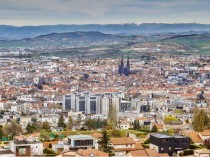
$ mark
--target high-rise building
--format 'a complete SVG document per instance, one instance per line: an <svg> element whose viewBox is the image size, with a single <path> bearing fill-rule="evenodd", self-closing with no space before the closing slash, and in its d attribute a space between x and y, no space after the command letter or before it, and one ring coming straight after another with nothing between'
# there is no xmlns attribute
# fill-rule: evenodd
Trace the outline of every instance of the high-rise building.
<svg viewBox="0 0 210 157"><path fill-rule="evenodd" d="M76 110L76 106L75 102L76 104L75 99L75 95L73 94L69 95L65 95L63 96L63 100L62 109L65 111Z"/></svg>
<svg viewBox="0 0 210 157"><path fill-rule="evenodd" d="M88 92L82 92L80 93L75 93L63 96L63 101L62 108L64 111L68 111L73 110L77 112L82 112L85 114L97 114L108 115L109 110L111 105L115 107L118 113L120 110L120 106L121 100L124 96L123 93L106 93L92 94Z"/></svg>
<svg viewBox="0 0 210 157"><path fill-rule="evenodd" d="M67 110L71 110L71 95L64 95L63 98L63 102L62 109L66 111Z"/></svg>

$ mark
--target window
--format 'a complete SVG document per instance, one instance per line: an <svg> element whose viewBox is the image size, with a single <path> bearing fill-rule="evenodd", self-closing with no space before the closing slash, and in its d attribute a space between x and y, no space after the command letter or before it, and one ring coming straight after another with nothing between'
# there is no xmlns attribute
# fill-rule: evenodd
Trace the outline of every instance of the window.
<svg viewBox="0 0 210 157"><path fill-rule="evenodd" d="M171 147L169 147L169 150L171 150Z"/></svg>
<svg viewBox="0 0 210 157"><path fill-rule="evenodd" d="M164 149L164 147L161 147L161 151L165 150Z"/></svg>

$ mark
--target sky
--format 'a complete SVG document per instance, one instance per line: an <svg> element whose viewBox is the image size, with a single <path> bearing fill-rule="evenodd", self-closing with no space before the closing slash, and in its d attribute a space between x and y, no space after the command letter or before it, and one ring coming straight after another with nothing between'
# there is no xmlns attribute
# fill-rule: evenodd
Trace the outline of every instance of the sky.
<svg viewBox="0 0 210 157"><path fill-rule="evenodd" d="M26 25L42 25L65 24L108 24L139 23L197 23L210 24L210 0L0 0L0 24L21 26Z"/></svg>

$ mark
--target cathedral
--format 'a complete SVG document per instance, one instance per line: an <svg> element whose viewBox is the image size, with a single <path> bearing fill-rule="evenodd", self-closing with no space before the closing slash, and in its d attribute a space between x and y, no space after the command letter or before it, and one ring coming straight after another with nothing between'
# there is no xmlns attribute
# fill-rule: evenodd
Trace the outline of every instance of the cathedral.
<svg viewBox="0 0 210 157"><path fill-rule="evenodd" d="M129 76L130 72L130 66L129 57L127 57L127 62L125 66L124 64L124 60L123 56L122 56L120 64L119 63L118 73L121 75Z"/></svg>

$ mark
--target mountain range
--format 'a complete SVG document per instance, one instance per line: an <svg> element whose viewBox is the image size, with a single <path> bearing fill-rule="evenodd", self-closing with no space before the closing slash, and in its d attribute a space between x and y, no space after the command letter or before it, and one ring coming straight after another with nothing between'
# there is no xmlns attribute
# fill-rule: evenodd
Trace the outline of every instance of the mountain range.
<svg viewBox="0 0 210 157"><path fill-rule="evenodd" d="M107 34L114 34L135 35L148 35L162 33L175 33L196 32L210 32L210 24L199 24L195 23L181 24L183 23L178 24L174 24L154 23L145 23L141 24L107 24L103 25L99 24L75 25L54 25L32 26L18 26L0 25L0 40L14 40L28 38L33 38L38 36L43 35L54 33L76 32L87 32L91 31L104 33Z"/></svg>

